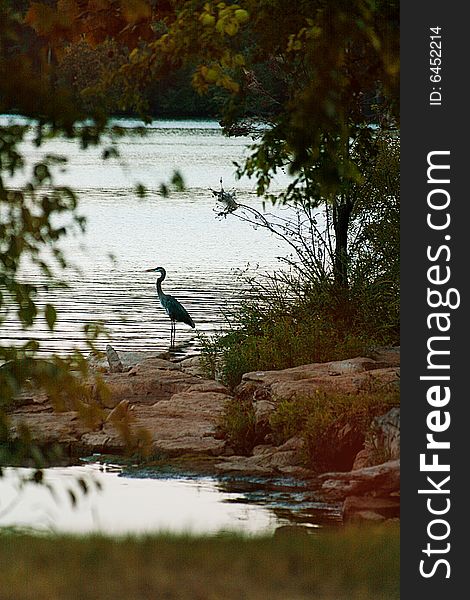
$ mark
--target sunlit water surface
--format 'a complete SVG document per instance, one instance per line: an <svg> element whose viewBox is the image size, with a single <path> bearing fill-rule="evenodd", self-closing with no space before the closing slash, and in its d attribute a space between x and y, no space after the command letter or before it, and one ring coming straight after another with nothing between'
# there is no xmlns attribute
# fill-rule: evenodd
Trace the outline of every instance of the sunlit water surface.
<svg viewBox="0 0 470 600"><path fill-rule="evenodd" d="M0 527L31 528L39 531L79 533L99 532L114 535L165 532L203 534L231 531L247 533L270 533L282 525L300 523L313 529L325 523L338 523L340 519L338 507L312 501L307 490L284 481L266 487L266 482L221 480L210 477L175 476L145 472L135 473L131 477L123 475L118 467L91 464L84 466L44 469L44 480L47 486L30 483L20 486L20 479L31 472L25 469L5 469L0 482ZM87 483L89 490L84 496L79 478ZM72 504L70 491L78 502Z"/></svg>
<svg viewBox="0 0 470 600"><path fill-rule="evenodd" d="M80 211L87 219L86 235L68 236L62 244L67 258L81 270L69 270L63 275L70 289L45 289L43 278L25 264L22 277L40 287L38 303L53 302L58 309L58 320L54 333L49 332L45 320L39 320L34 332L44 351L68 352L74 347L83 348L82 328L87 322L100 321L106 326L113 346L119 350L167 350L169 340L169 320L156 299L153 275L143 272L150 267L163 266L168 271L163 291L174 295L186 307L196 324L196 332L181 323L176 330L181 354L192 353L198 346L197 332L211 333L227 325L224 314L235 306L246 289L236 274L237 270L268 272L280 267L277 257L288 254L287 248L267 232L255 229L232 216L217 220L215 200L209 188L218 189L222 177L225 190L236 189L238 201L261 208L261 201L256 197L254 180L235 178L233 161L242 162L251 138L226 138L217 123L210 121L155 121L147 130L147 135L124 138L119 145L121 156L119 160L100 160L102 149L79 150L76 142L62 139L53 140L38 149L31 143L23 145L26 164L30 165L44 155L54 153L68 157L67 169L57 175L57 183L68 185L77 191L80 201ZM160 183L169 181L175 170L180 170L186 185L185 192L174 191L166 199L159 194ZM27 337L11 319L3 328L0 338L19 341ZM273 184L273 191L282 189L289 178L280 172ZM134 190L139 183L146 186L149 195L143 200L138 198ZM30 173L24 172L14 183L20 184ZM130 127L134 122L122 121Z"/></svg>

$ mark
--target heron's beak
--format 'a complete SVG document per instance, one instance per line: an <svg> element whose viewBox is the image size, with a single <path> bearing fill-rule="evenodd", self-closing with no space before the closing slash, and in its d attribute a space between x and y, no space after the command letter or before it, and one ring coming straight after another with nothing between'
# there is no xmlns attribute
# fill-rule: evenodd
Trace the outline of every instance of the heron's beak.
<svg viewBox="0 0 470 600"><path fill-rule="evenodd" d="M152 272L156 270L153 268L149 268L151 269L147 269L143 272Z"/></svg>

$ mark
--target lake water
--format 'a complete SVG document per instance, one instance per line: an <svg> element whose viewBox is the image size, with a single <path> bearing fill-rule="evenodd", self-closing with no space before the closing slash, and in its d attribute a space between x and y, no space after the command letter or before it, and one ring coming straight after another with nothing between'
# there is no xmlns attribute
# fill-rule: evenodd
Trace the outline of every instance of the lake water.
<svg viewBox="0 0 470 600"><path fill-rule="evenodd" d="M236 305L245 287L236 274L237 269L268 272L280 267L277 257L288 254L287 248L265 231L258 230L232 216L221 220L216 218L214 197L209 188L218 189L222 177L225 190L236 189L238 201L261 208L261 202L256 196L254 182L246 178L239 181L235 179L233 161L242 162L251 138L226 138L215 121L155 121L148 129L145 137L131 136L120 141L120 160L101 160L101 149L79 150L75 142L63 139L53 140L38 149L31 144L25 144L23 150L29 164L48 152L68 157L67 170L58 176L57 182L72 186L80 197L80 213L86 216L88 224L86 235L67 238L63 245L66 255L81 270L64 273L70 289L44 289L42 278L26 267L22 276L40 287L39 303L52 302L58 307L58 320L55 332L51 335L45 322L39 322L34 331L44 351L66 352L75 347L83 348L81 329L89 321L102 321L108 330L111 343L117 350L144 350L159 351L168 349L170 322L156 299L153 274L143 273L146 268L162 266L168 271L163 291L176 296L191 314L199 332L212 333L227 324L223 312ZM182 354L191 354L198 346L197 333L184 325L178 324L176 339ZM159 192L160 183L169 181L175 170L180 170L187 188L164 199ZM20 342L25 336L13 321L2 328L1 337ZM146 200L138 199L134 190L138 182L146 186L148 193ZM289 179L281 173L273 184L273 190L280 190Z"/></svg>
<svg viewBox="0 0 470 600"><path fill-rule="evenodd" d="M44 479L53 491L29 482L20 489L20 479L31 472L25 469L4 469L4 475L0 480L0 527L32 528L39 531L81 533L99 532L113 535L163 532L205 534L233 531L247 533L271 533L280 526L296 523L314 529L326 524L338 524L341 518L338 505L326 505L311 498L311 492L301 483L286 479L275 481L219 479L211 477L193 477L141 470L125 474L118 466L89 464L82 466L44 469ZM89 492L84 496L78 483L80 477L89 484ZM75 507L70 500L70 490L78 500ZM97 490L96 481L102 488Z"/></svg>

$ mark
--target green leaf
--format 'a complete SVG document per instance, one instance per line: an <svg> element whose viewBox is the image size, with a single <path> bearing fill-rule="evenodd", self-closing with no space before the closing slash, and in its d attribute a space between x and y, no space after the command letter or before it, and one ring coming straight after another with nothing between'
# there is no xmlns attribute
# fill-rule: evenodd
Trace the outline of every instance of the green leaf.
<svg viewBox="0 0 470 600"><path fill-rule="evenodd" d="M69 489L68 492L68 494L72 507L76 507L77 503L77 499L76 495L73 491Z"/></svg>
<svg viewBox="0 0 470 600"><path fill-rule="evenodd" d="M48 326L51 331L53 330L56 322L57 316L57 314L55 308L51 304L47 304L45 307L44 312L45 316Z"/></svg>
<svg viewBox="0 0 470 600"><path fill-rule="evenodd" d="M88 493L89 489L87 482L82 478L80 478L76 480L81 489L84 495L85 495Z"/></svg>
<svg viewBox="0 0 470 600"><path fill-rule="evenodd" d="M176 170L173 174L171 181L172 185L174 186L177 191L184 191L185 189L185 185L184 180L180 172Z"/></svg>
<svg viewBox="0 0 470 600"><path fill-rule="evenodd" d="M145 186L141 184L138 184L136 187L136 193L139 198L142 199L146 196L147 192L147 190Z"/></svg>
<svg viewBox="0 0 470 600"><path fill-rule="evenodd" d="M32 480L36 483L42 483L43 479L43 471L39 469L35 471L32 476Z"/></svg>

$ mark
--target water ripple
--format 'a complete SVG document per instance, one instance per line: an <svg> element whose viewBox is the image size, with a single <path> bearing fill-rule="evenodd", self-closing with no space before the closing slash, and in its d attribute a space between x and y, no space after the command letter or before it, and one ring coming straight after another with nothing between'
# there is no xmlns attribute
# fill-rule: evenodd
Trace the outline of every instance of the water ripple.
<svg viewBox="0 0 470 600"><path fill-rule="evenodd" d="M23 332L13 318L2 326L1 338L17 344L34 334L45 352L69 352L74 347L84 348L82 330L84 325L98 320L105 325L113 345L122 350L164 350L168 348L170 323L155 294L153 274L143 272L150 267L163 266L168 270L164 291L175 296L186 308L196 323L196 332L183 324L177 325L177 342L183 343L185 353L194 351L199 343L197 332L212 334L227 325L224 314L234 309L247 292L245 283L236 277L236 270L248 268L252 273L257 265L263 271L271 271L279 266L276 257L288 251L266 232L258 231L234 217L216 220L214 198L209 188L218 188L221 176L227 189L236 185L239 201L258 205L253 182L247 180L235 181L233 161L241 161L246 154L247 139L225 138L214 122L178 123L172 128L168 122L155 123L147 136L130 138L122 148L124 167L112 162L103 163L93 152L80 152L70 140L55 140L45 145L46 150L29 147L25 148L26 157L37 160L39 152L56 152L70 156L70 169L62 175L63 183L72 185L78 191L81 212L88 221L86 235L69 235L63 243L63 249L68 259L78 270L69 269L62 274L69 288L50 287L35 270L25 264L22 274L23 279L38 286L38 304L52 303L57 307L58 319L55 331L51 334L44 320L39 319L32 331ZM159 193L159 183L176 169L181 169L188 188L164 198ZM137 180L148 186L148 194L145 200L139 200L133 191Z"/></svg>

